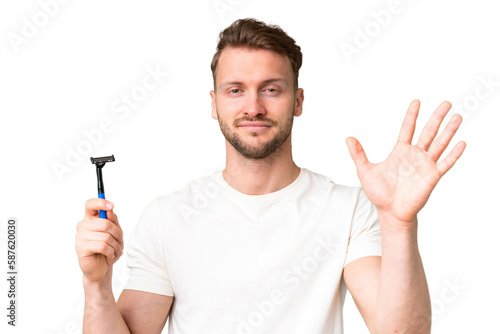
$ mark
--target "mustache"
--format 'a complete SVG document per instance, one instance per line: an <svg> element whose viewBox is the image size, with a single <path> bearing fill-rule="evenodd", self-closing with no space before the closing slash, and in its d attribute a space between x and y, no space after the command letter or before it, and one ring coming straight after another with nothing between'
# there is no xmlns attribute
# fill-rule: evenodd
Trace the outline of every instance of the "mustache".
<svg viewBox="0 0 500 334"><path fill-rule="evenodd" d="M243 117L235 120L233 123L234 126L238 126L242 123L245 122L258 122L263 123L269 126L274 126L276 125L276 121L263 117Z"/></svg>

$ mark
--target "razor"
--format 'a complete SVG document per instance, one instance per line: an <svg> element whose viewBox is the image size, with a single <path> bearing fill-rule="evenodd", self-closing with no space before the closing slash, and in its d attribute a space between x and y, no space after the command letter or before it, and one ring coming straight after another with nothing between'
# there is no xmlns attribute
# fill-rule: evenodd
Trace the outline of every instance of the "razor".
<svg viewBox="0 0 500 334"><path fill-rule="evenodd" d="M96 165L96 169L98 185L98 197L104 199L105 199L104 185L103 180L102 173L102 169L108 161L109 162L114 162L115 160L114 155L110 156L100 157L93 158L92 156L90 159L92 163ZM107 219L107 212L103 210L99 210L100 219L101 218Z"/></svg>

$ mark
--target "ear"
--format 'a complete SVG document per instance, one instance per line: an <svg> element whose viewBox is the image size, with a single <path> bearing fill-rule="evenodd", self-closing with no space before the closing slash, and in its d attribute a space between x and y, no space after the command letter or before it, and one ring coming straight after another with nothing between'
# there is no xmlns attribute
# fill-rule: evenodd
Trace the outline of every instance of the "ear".
<svg viewBox="0 0 500 334"><path fill-rule="evenodd" d="M304 90L301 88L300 88L296 90L295 97L295 103L294 116L299 116L302 114L304 97Z"/></svg>
<svg viewBox="0 0 500 334"><path fill-rule="evenodd" d="M211 92L210 90L211 100L211 106L212 110L211 115L213 119L218 119L217 115L216 102L216 93L212 90Z"/></svg>

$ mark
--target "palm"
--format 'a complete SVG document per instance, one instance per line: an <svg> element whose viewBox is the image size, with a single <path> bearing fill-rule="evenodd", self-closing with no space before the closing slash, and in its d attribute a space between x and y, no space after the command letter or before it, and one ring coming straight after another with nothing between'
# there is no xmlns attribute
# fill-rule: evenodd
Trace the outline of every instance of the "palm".
<svg viewBox="0 0 500 334"><path fill-rule="evenodd" d="M393 212L394 216L400 219L409 218L417 213L424 205L440 177L435 164L425 151L409 145L398 143L387 160L379 164L375 165L365 173L359 176L364 189L368 197L377 208L386 212Z"/></svg>
<svg viewBox="0 0 500 334"><path fill-rule="evenodd" d="M357 140L353 138L348 138L347 142L350 153L356 165L359 179L367 196L380 212L386 213L401 221L411 221L426 203L432 191L440 179L453 165L460 156L465 148L465 143L461 142L457 144L447 157L437 164L437 161L447 146L460 125L461 117L454 117L436 140L434 140L442 120L451 107L449 103L445 102L440 105L425 127L417 144L411 145L419 107L419 101L414 101L410 106L404 121L398 141L388 158L384 162L377 164L371 164L367 159L363 149Z"/></svg>

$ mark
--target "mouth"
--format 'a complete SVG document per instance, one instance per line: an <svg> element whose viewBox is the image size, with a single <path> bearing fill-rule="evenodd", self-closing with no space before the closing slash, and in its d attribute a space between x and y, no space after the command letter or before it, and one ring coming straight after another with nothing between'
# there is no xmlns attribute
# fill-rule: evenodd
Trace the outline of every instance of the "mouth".
<svg viewBox="0 0 500 334"><path fill-rule="evenodd" d="M270 126L269 124L261 122L243 122L239 124L238 127L251 131L263 131L269 128Z"/></svg>

